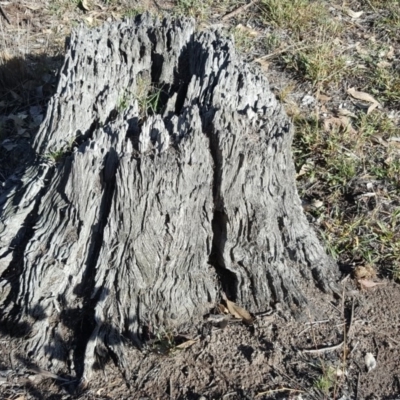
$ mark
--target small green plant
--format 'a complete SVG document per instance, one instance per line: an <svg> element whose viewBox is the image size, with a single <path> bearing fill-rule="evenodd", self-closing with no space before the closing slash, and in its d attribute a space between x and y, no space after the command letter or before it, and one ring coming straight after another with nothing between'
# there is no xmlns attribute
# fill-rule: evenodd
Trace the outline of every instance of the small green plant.
<svg viewBox="0 0 400 400"><path fill-rule="evenodd" d="M62 149L58 149L60 150L50 151L47 156L47 157L52 160L56 163L60 162L62 160L66 153L66 151Z"/></svg>
<svg viewBox="0 0 400 400"><path fill-rule="evenodd" d="M149 78L145 78L139 77L137 81L135 96L138 103L141 116L144 118L150 115L153 115L160 112L161 106L160 98L162 93L162 88L158 88L153 86Z"/></svg>
<svg viewBox="0 0 400 400"><path fill-rule="evenodd" d="M156 113L160 111L160 96L162 91L161 88L158 88L152 87L152 91L150 92L148 96L142 104L142 108L146 110L147 113L151 115Z"/></svg>
<svg viewBox="0 0 400 400"><path fill-rule="evenodd" d="M63 148L57 149L49 152L46 156L49 159L56 163L60 162L63 158L71 152L75 143L75 139L73 139Z"/></svg>
<svg viewBox="0 0 400 400"><path fill-rule="evenodd" d="M326 367L328 368L323 368L323 372L321 376L317 379L314 382L314 386L318 389L322 391L325 395L328 395L330 390L334 387L336 380L336 374L335 369L331 367Z"/></svg>
<svg viewBox="0 0 400 400"><path fill-rule="evenodd" d="M170 331L163 328L159 330L154 334L155 337L152 342L151 349L155 353L163 355L170 355L175 351L176 347L175 339L174 334Z"/></svg>
<svg viewBox="0 0 400 400"><path fill-rule="evenodd" d="M131 97L132 97L129 92L125 92L120 98L118 101L116 109L117 109L118 113L120 113L124 111L128 108L130 101Z"/></svg>
<svg viewBox="0 0 400 400"><path fill-rule="evenodd" d="M275 33L271 33L267 35L264 40L264 43L269 52L274 51L280 45L281 41L281 40L278 35L274 34Z"/></svg>

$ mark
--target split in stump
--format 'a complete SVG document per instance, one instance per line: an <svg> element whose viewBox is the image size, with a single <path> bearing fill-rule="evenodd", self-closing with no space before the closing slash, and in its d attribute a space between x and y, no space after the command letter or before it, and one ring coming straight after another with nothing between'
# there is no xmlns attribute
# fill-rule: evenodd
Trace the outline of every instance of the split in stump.
<svg viewBox="0 0 400 400"><path fill-rule="evenodd" d="M90 30L81 27L72 36L60 75L58 87L34 143L38 161L26 170L20 182L0 197L0 310L2 322L13 336L23 336L24 350L42 367L56 372L67 365L78 377L89 373L97 358L108 352L123 370L130 370L123 349L131 343L141 346L143 329L154 333L159 329L190 331L201 324L203 316L219 301L222 293L252 312L262 311L278 301L294 310L310 301L302 288L313 285L329 293L335 288L336 266L326 254L305 218L295 185L295 171L291 152L292 126L283 109L269 89L267 80L257 69L245 64L235 51L231 42L218 31L196 32L192 21L166 19L159 21L145 15L135 19Z"/></svg>

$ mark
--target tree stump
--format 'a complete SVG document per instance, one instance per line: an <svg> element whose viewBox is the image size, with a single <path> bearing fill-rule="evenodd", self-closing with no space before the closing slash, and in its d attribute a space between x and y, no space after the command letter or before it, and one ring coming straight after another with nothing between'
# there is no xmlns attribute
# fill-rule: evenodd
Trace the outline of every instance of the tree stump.
<svg viewBox="0 0 400 400"><path fill-rule="evenodd" d="M123 348L131 343L141 346L143 329L189 330L200 325L202 318L224 294L252 312L261 311L278 302L296 309L308 301L304 288L312 285L329 293L335 288L336 265L327 256L306 219L296 190L291 148L293 128L282 107L271 92L266 79L257 69L243 62L230 42L218 31L197 32L192 21L167 19L160 21L146 15L134 19L93 29L81 27L72 35L60 75L56 94L49 103L47 113L33 144L38 161L25 170L20 182L0 197L0 313L3 327L14 337L23 337L24 350L41 366L56 371L68 363L74 365L76 374L88 373L97 356L108 351L123 369L127 367Z"/></svg>

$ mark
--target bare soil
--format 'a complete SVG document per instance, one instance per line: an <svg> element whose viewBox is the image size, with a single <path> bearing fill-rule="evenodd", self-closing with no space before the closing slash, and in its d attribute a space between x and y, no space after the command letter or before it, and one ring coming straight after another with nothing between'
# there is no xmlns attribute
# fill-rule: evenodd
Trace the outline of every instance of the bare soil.
<svg viewBox="0 0 400 400"><path fill-rule="evenodd" d="M314 293L315 304L324 305L318 309L305 307L302 314L295 319L290 315L282 313L278 305L265 316L259 316L251 327L233 321L222 329L207 323L192 337L198 339L191 347L181 350L174 346L168 347L157 341L147 345L142 351L132 348L130 354L132 376L126 378L111 359L106 365L101 365L89 382L79 385L60 371L59 381L47 376L46 371L37 371L34 367L34 360L29 360L26 354L21 354L15 341L3 336L0 343L1 364L0 369L2 399L236 399L329 399L398 399L400 391L400 343L398 334L400 327L400 295L397 284L387 282L371 292L361 292L347 284L345 302ZM369 372L365 364L366 353L372 353L376 360L376 367ZM330 377L330 383L327 388L321 387L321 378L326 375ZM328 349L337 346L335 350Z"/></svg>
<svg viewBox="0 0 400 400"><path fill-rule="evenodd" d="M37 399L236 399L400 399L400 287L392 280L384 278L373 288L361 290L345 269L342 277L343 295L335 298L317 292L309 294L310 304L304 305L302 312L291 315L278 304L264 315L258 316L251 327L232 320L224 328L207 321L194 332L178 332L189 336L181 340L176 336L166 344L165 334L152 340L142 349L129 348L131 376L125 376L111 358L105 365L100 365L89 381L75 382L70 371L60 371L57 376L35 369L35 360L20 351L23 338L10 338L0 325L0 398L16 400ZM38 114L43 115L48 100L54 91L64 41L72 25L89 17L102 21L121 17L121 7L98 2L101 6L88 13L76 7L63 7L55 1L38 0L0 3L11 24L1 18L2 49L3 63L0 67L0 120L2 124L0 152L0 195L13 180L18 180L19 168L32 160L33 156L28 149L38 127ZM267 73L272 86L281 87L283 81L293 79L276 65L269 68ZM131 2L151 9L156 13L172 8L173 3ZM365 360L367 353L372 353L376 361L376 367L368 371ZM193 345L185 349L179 349L179 343L188 339L197 339ZM25 124L13 123L9 115L21 116ZM26 51L17 58L16 39L19 47L24 44ZM21 71L17 75L9 74L16 64ZM305 84L304 91L296 95L302 99L310 87ZM216 10L214 16L216 23L222 23L221 16ZM9 54L9 60L4 63L4 52ZM17 80L11 85L10 76ZM225 22L227 29L233 21Z"/></svg>

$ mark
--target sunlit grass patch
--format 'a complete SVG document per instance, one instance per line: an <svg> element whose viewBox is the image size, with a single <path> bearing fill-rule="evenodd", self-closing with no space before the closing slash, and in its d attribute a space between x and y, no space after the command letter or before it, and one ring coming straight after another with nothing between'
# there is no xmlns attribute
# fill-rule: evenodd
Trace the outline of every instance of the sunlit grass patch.
<svg viewBox="0 0 400 400"><path fill-rule="evenodd" d="M334 386L337 378L335 369L332 367L326 367L328 368L324 368L323 372L320 377L315 380L314 382L314 386L318 389L322 391L325 395L328 395L330 391Z"/></svg>
<svg viewBox="0 0 400 400"><path fill-rule="evenodd" d="M239 26L234 27L231 31L236 48L243 53L247 53L254 49L256 38L258 34L255 30L249 28L242 25L237 25Z"/></svg>
<svg viewBox="0 0 400 400"><path fill-rule="evenodd" d="M368 115L361 112L353 122L353 129L335 128L327 131L316 113L307 117L299 116L295 117L296 131L294 146L294 152L297 171L308 165L299 178L299 190L301 197L310 200L316 197L322 201L323 206L319 208L310 208L308 211L320 227L320 232L329 254L342 263L362 265L373 265L384 275L400 280L400 206L399 202L400 176L400 150L399 143L391 138L397 139L399 129L394 122L383 113L376 111Z"/></svg>
<svg viewBox="0 0 400 400"><path fill-rule="evenodd" d="M396 106L400 106L400 68L393 66L386 67L381 67L373 68L369 77L369 82L368 86L370 87L372 93L376 94L377 98L382 101L391 105Z"/></svg>
<svg viewBox="0 0 400 400"><path fill-rule="evenodd" d="M394 188L400 189L400 143L397 141L399 136L399 127L389 118L383 113L376 112L368 115L364 115L359 118L358 125L359 132L369 141L368 148L365 149L365 169L369 171L370 175L376 179L378 179Z"/></svg>
<svg viewBox="0 0 400 400"><path fill-rule="evenodd" d="M146 10L144 7L137 7L133 8L128 8L123 10L122 15L124 17L131 18L135 17L140 14L142 14L147 11Z"/></svg>
<svg viewBox="0 0 400 400"><path fill-rule="evenodd" d="M376 13L376 18L374 22L374 28L380 30L383 34L388 36L393 39L398 38L398 32L400 28L400 2L397 0L363 0L364 6L365 8L370 9Z"/></svg>
<svg viewBox="0 0 400 400"><path fill-rule="evenodd" d="M207 20L210 14L211 10L212 0L204 0L206 1L198 0L177 0L175 4L174 12L180 16L191 17L201 22Z"/></svg>
<svg viewBox="0 0 400 400"><path fill-rule="evenodd" d="M375 205L374 209L370 214L364 211L363 203L371 202L371 198L360 196L355 207L349 212L342 208L333 207L320 217L323 230L323 237L332 256L338 260L350 264L372 265L382 274L400 280L400 209L388 213L383 210L381 205ZM381 199L379 192L373 202L385 202L385 195Z"/></svg>
<svg viewBox="0 0 400 400"><path fill-rule="evenodd" d="M260 5L261 15L260 19L266 25L273 25L285 31L288 35L287 52L283 48L281 59L288 68L295 71L299 76L315 85L324 86L330 84L334 84L340 80L346 66L347 58L341 51L340 46L333 41L340 36L344 28L342 23L332 16L326 3L308 0L262 0Z"/></svg>
<svg viewBox="0 0 400 400"><path fill-rule="evenodd" d="M362 84L362 89L375 96L381 102L385 103L385 105L398 107L400 104L400 69L396 61L395 50L393 46L379 41L372 37L362 48L360 44L357 48L358 51L353 55L354 68L349 71L349 78L354 78L359 80Z"/></svg>
<svg viewBox="0 0 400 400"><path fill-rule="evenodd" d="M304 78L309 81L315 86L319 86L323 87L340 81L345 70L346 66L346 57L343 55L337 55L336 52L337 47L330 42L326 41L327 42L318 43L296 53L287 55L284 59L288 67L294 70Z"/></svg>
<svg viewBox="0 0 400 400"><path fill-rule="evenodd" d="M307 39L305 34L309 34L317 28L322 28L331 35L337 33L340 26L332 17L327 6L324 2L320 2L308 0L261 0L260 6L261 18L265 24L273 24L278 27L289 30L297 40L303 40Z"/></svg>
<svg viewBox="0 0 400 400"><path fill-rule="evenodd" d="M345 128L335 128L327 132L317 115L314 114L306 118L299 116L295 119L296 128L295 147L294 152L298 170L308 159L312 158L315 167L304 174L313 180L319 179L333 189L337 185L344 186L350 181L362 167L362 152L359 151L360 143L360 138L356 136L353 132Z"/></svg>

